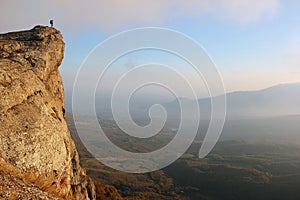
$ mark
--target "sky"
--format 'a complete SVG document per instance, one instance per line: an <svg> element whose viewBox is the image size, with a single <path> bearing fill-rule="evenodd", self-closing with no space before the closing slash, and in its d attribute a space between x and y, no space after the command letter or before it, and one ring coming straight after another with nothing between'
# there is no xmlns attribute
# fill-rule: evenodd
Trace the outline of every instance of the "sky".
<svg viewBox="0 0 300 200"><path fill-rule="evenodd" d="M89 0L82 1L76 0L54 0L50 1L28 0L24 1L8 0L2 0L0 10L0 32L5 32L33 28L36 24L48 25L50 19L54 19L55 27L62 32L66 43L65 58L60 69L65 85L66 91L71 91L77 71L91 50L97 45L114 34L134 28L151 27L158 27L171 29L183 33L197 42L203 47L216 65L223 79L224 85L227 92L243 90L256 90L283 83L300 82L300 2L296 0L174 0ZM163 57L168 59L167 55L148 52L130 54L118 63L127 67L132 65L143 64L152 59L157 62ZM181 65L177 58L170 58L171 65ZM117 65L115 71L119 71Z"/></svg>

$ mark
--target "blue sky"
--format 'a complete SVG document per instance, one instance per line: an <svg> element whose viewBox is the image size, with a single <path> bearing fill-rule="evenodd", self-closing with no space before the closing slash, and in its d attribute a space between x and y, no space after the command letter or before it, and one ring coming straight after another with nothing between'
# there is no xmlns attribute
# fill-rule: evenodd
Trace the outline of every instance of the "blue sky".
<svg viewBox="0 0 300 200"><path fill-rule="evenodd" d="M67 91L72 88L75 75L80 65L91 50L98 44L110 36L124 30L149 26L168 28L181 32L192 38L203 46L216 64L224 80L224 84L227 91L246 90L254 90L282 83L293 82L300 82L300 5L299 1L293 0L194 0L187 1L179 0L170 1L164 0L122 0L101 1L89 0L85 1L73 0L65 0L40 1L34 0L23 1L3 0L0 9L0 32L30 28L37 24L48 24L49 19L54 19L56 27L62 31L66 43L65 60L60 68ZM142 54L133 56L139 61L144 58Z"/></svg>

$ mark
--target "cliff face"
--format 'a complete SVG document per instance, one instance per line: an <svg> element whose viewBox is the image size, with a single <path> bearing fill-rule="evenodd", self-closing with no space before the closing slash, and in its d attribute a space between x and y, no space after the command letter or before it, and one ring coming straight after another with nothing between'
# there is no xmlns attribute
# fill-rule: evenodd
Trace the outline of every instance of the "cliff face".
<svg viewBox="0 0 300 200"><path fill-rule="evenodd" d="M95 199L94 186L91 180L86 176L85 171L80 166L77 152L65 121L64 92L62 81L58 68L62 61L64 54L64 44L61 33L54 28L37 26L31 30L4 34L0 34L0 92L1 96L0 107L0 199L14 197L24 199L32 197L48 199L54 198L73 199Z"/></svg>

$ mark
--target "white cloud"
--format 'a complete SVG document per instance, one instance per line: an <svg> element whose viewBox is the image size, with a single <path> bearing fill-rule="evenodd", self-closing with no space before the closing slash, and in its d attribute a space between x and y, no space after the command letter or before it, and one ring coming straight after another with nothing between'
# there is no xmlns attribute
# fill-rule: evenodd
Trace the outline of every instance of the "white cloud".
<svg viewBox="0 0 300 200"><path fill-rule="evenodd" d="M1 1L0 14L0 22L1 24L0 31L23 28L40 23L48 23L49 18L54 18L61 26L66 27L71 30L79 30L88 26L97 26L105 30L115 30L120 29L129 25L160 25L171 20L182 17L200 17L215 16L241 23L248 23L253 22L267 16L271 16L276 13L279 6L279 0L171 0L87 0L83 1L79 0L54 0L50 1L30 0L23 1L9 0Z"/></svg>
<svg viewBox="0 0 300 200"><path fill-rule="evenodd" d="M277 0L219 0L220 3L218 11L220 11L220 15L238 22L241 23L249 23L260 19L266 16L271 16L275 14L279 7L279 1Z"/></svg>

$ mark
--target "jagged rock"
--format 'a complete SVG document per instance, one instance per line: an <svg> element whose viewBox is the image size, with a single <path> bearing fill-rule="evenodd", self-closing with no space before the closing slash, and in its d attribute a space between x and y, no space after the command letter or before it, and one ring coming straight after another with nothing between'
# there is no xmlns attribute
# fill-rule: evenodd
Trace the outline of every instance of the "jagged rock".
<svg viewBox="0 0 300 200"><path fill-rule="evenodd" d="M54 28L42 26L37 26L28 31L14 32L0 35L0 92L1 96L0 107L0 161L13 169L12 171L20 170L18 182L11 180L11 183L16 183L16 187L23 184L24 188L28 186L33 187L32 191L40 189L41 192L48 193L44 199L58 198L69 199L95 199L95 190L94 185L90 178L86 176L85 170L80 167L78 155L65 121L64 96L64 90L61 77L58 69L64 57L64 44L61 33ZM0 193L0 197L5 194L6 196L13 195L13 190L10 191L9 187L2 186ZM7 175L1 164L0 167L0 174L4 181L10 177L14 177L13 174ZM36 180L43 180L49 184L42 185L35 182L42 182ZM19 199L27 199L28 195L24 190L24 196ZM35 176L32 181L28 180L31 176ZM5 185L0 181L0 185ZM20 191L18 195L23 195ZM48 194L50 198L45 198ZM30 182L29 186L26 182Z"/></svg>

